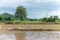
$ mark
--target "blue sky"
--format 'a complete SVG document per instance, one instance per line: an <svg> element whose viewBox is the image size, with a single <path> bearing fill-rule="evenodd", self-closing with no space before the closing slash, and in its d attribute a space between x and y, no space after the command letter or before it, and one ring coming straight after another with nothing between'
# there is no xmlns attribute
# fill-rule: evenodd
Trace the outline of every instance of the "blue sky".
<svg viewBox="0 0 60 40"><path fill-rule="evenodd" d="M0 0L0 13L4 13L5 12L13 14L15 13L17 7L21 5L26 7L27 9L28 16L26 17L31 18L35 18L33 19L38 18L36 19L44 17L48 17L52 15L54 16L55 15L59 16L60 19L60 0ZM48 16L46 15L49 14Z"/></svg>

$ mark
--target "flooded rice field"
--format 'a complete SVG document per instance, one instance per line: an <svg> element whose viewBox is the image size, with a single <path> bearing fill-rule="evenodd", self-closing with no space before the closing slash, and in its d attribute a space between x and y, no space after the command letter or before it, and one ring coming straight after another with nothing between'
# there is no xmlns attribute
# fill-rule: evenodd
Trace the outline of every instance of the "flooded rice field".
<svg viewBox="0 0 60 40"><path fill-rule="evenodd" d="M13 34L2 33L4 34L0 34L0 40L16 40L15 35Z"/></svg>
<svg viewBox="0 0 60 40"><path fill-rule="evenodd" d="M19 25L15 24L17 25L9 24L1 24L0 27L0 40L60 40L60 24L17 24ZM19 30L16 30L17 29ZM23 30L20 30L21 29ZM31 31L31 29L32 29L32 30ZM40 31L40 29L41 29L41 30Z"/></svg>
<svg viewBox="0 0 60 40"><path fill-rule="evenodd" d="M56 32L50 31L49 32L45 31L41 32L43 31L39 32L26 32L26 40L60 40L60 32L54 31Z"/></svg>
<svg viewBox="0 0 60 40"><path fill-rule="evenodd" d="M15 34L9 31L5 30L1 31L3 30L0 30L0 40L16 40Z"/></svg>
<svg viewBox="0 0 60 40"><path fill-rule="evenodd" d="M0 30L0 40L60 40L60 31L5 31L1 32Z"/></svg>

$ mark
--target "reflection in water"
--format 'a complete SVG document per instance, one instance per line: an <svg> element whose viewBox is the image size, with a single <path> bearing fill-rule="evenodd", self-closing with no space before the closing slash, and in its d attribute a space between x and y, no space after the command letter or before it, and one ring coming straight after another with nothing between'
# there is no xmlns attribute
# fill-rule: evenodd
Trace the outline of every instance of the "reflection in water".
<svg viewBox="0 0 60 40"><path fill-rule="evenodd" d="M2 33L4 34L0 34L0 40L16 40L15 35L14 34Z"/></svg>
<svg viewBox="0 0 60 40"><path fill-rule="evenodd" d="M60 32L57 32L57 31L26 31L25 34L24 34L24 32L21 33L22 34L21 36L20 33L18 32L17 36L18 35L19 39L21 38L21 39L25 37L25 40L60 40ZM3 33L3 34L0 34L0 40L16 40L16 38L15 35L13 33ZM23 37L23 34L26 35ZM19 35L18 34L19 34ZM17 39L18 40L18 39ZM23 39L24 40L24 39Z"/></svg>
<svg viewBox="0 0 60 40"><path fill-rule="evenodd" d="M51 31L47 32L43 32L41 31L39 32L26 32L26 40L60 40L60 32L49 32Z"/></svg>

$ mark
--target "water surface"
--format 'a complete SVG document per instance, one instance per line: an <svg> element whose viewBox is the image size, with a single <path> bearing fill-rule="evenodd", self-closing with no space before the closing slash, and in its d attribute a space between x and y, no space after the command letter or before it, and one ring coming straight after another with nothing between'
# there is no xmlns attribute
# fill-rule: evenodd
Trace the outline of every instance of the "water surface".
<svg viewBox="0 0 60 40"><path fill-rule="evenodd" d="M26 32L26 40L60 40L60 32L54 31L48 31L50 32L44 31L43 32L41 31L39 32Z"/></svg>
<svg viewBox="0 0 60 40"><path fill-rule="evenodd" d="M0 40L16 40L15 36L16 35L7 33L3 33L1 34L0 35Z"/></svg>

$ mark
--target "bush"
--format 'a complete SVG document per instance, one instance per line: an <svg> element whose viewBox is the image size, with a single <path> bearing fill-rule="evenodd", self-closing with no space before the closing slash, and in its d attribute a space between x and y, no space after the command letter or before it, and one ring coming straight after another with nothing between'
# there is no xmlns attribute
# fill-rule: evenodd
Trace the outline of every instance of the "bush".
<svg viewBox="0 0 60 40"><path fill-rule="evenodd" d="M19 24L21 22L15 21L14 24Z"/></svg>
<svg viewBox="0 0 60 40"><path fill-rule="evenodd" d="M48 18L42 18L41 20L45 22L49 21L48 20Z"/></svg>
<svg viewBox="0 0 60 40"><path fill-rule="evenodd" d="M9 21L5 22L5 24L19 24L21 22L15 21Z"/></svg>
<svg viewBox="0 0 60 40"><path fill-rule="evenodd" d="M4 23L8 24L13 24L13 22L11 21L8 21Z"/></svg>

